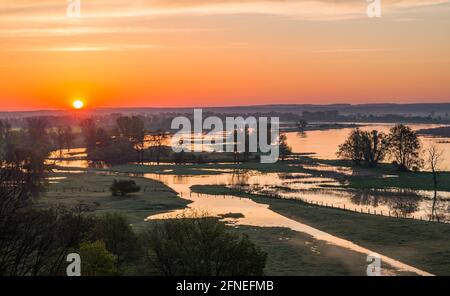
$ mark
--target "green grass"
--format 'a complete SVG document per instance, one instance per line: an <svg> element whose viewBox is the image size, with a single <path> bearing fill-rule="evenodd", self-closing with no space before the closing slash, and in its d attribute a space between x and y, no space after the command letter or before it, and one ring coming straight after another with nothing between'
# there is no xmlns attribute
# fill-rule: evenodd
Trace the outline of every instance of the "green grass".
<svg viewBox="0 0 450 296"><path fill-rule="evenodd" d="M360 245L429 272L439 275L450 275L450 225L406 219L401 219L361 214L352 212L309 205L299 201L271 198L243 193L223 186L208 185L192 186L193 191L202 193L215 194L228 194L250 198L256 202L268 204L271 210L289 218L337 236L354 242Z"/></svg>
<svg viewBox="0 0 450 296"><path fill-rule="evenodd" d="M284 228L253 227L247 226L240 226L233 231L241 233L247 234L252 241L268 254L268 258L265 270L265 274L271 276L329 276L366 275L366 267L367 269L366 257L362 254L354 252L344 248L337 247L315 239L308 235Z"/></svg>
<svg viewBox="0 0 450 296"><path fill-rule="evenodd" d="M311 164L312 160L306 157L301 160L280 161L273 164L265 164L257 162L249 162L237 164L229 163L202 164L182 165L163 164L157 165L148 165L128 164L113 167L109 170L124 173L153 173L175 175L209 175L222 174L221 170L255 170L264 173L271 173L304 172L309 171L297 165L304 164ZM293 164L298 166L292 166Z"/></svg>
<svg viewBox="0 0 450 296"><path fill-rule="evenodd" d="M401 172L403 173L384 171L387 173L395 174L399 176L398 178L382 178L381 176L366 178L368 177L352 177L348 178L349 183L348 187L357 189L374 188L379 189L396 187L397 188L419 190L434 190L432 174L427 172ZM437 189L440 191L450 191L450 173L448 172L438 174L438 185Z"/></svg>
<svg viewBox="0 0 450 296"><path fill-rule="evenodd" d="M81 204L87 207L89 211L95 214L100 214L108 212L117 212L122 214L128 218L130 222L138 229L147 223L143 220L148 216L186 207L190 202L179 197L173 190L162 183L157 181L148 179L110 176L88 173L81 174L52 174L51 177L65 177L68 179L58 180L59 184L50 184L48 192L38 199L35 204L39 207L47 207L53 205L63 205L71 207ZM141 186L141 192L123 197L114 197L109 190L114 178L119 179L132 179L136 181L137 185Z"/></svg>

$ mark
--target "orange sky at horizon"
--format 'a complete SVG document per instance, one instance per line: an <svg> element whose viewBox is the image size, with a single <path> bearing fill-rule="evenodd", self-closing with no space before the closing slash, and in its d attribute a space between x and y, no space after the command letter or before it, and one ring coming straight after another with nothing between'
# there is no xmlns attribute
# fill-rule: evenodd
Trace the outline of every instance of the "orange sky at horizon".
<svg viewBox="0 0 450 296"><path fill-rule="evenodd" d="M0 4L0 111L51 109L70 109L74 99L84 98L87 108L118 107L177 107L309 103L323 104L334 103L365 103L450 102L450 1L430 0L423 4L415 0L383 0L383 17L371 20L365 14L366 0L345 0L338 2L330 0L289 0L216 0L212 1L190 0L133 0L97 1L81 0L82 14L80 19L67 18L65 0L3 0Z"/></svg>

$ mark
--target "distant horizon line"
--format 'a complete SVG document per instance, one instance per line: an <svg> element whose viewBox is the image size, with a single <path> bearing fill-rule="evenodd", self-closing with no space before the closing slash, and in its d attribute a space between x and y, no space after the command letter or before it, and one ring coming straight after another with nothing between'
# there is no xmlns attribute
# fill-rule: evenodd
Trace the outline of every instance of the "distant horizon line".
<svg viewBox="0 0 450 296"><path fill-rule="evenodd" d="M197 109L210 109L255 108L282 107L328 107L339 106L343 107L374 106L391 106L389 105L401 106L436 105L450 105L450 101L446 102L429 102L393 103L327 103L280 103L260 104L238 105L234 105L226 106L228 105L216 106L169 106L165 107L161 106L149 106L117 107L101 107L87 108L80 111L97 111L120 110L135 110L139 109L156 110ZM29 109L9 110L4 111L0 110L0 114L11 113L28 113L51 112L81 112L79 111L67 108L68 109L37 109L33 110Z"/></svg>

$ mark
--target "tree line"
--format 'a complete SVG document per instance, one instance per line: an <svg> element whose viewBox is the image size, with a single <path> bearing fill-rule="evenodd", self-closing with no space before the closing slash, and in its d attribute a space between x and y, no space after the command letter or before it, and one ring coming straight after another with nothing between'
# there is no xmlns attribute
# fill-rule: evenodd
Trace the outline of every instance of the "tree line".
<svg viewBox="0 0 450 296"><path fill-rule="evenodd" d="M94 119L90 119L84 120L81 124L81 128L87 151L88 159L95 162L100 161L104 162L109 165L123 164L129 162L134 162L155 161L159 163L162 157L167 155L167 148L164 141L169 137L167 133L161 130L151 131L145 128L144 120L137 116L128 117L127 116L117 117L115 125L109 129L98 125Z"/></svg>
<svg viewBox="0 0 450 296"><path fill-rule="evenodd" d="M370 167L375 167L381 162L388 158L392 159L394 164L402 171L418 170L425 164L420 154L422 145L417 134L410 127L400 124L391 128L388 134L376 130L368 131L363 131L358 128L352 131L344 143L340 145L337 153L338 157L351 160L354 164L358 165L364 162Z"/></svg>

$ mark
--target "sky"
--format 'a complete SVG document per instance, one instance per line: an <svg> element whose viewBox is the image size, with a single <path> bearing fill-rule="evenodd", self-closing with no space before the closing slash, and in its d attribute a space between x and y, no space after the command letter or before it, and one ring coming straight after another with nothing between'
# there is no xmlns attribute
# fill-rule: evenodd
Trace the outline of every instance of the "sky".
<svg viewBox="0 0 450 296"><path fill-rule="evenodd" d="M381 18L370 18L366 15L369 0L80 0L81 16L67 14L67 7L75 7L72 0L0 0L0 111L51 109L68 109L74 99L84 99L88 108L117 107L178 107L308 103L317 104L342 103L369 103L450 102L450 0L381 0Z"/></svg>

